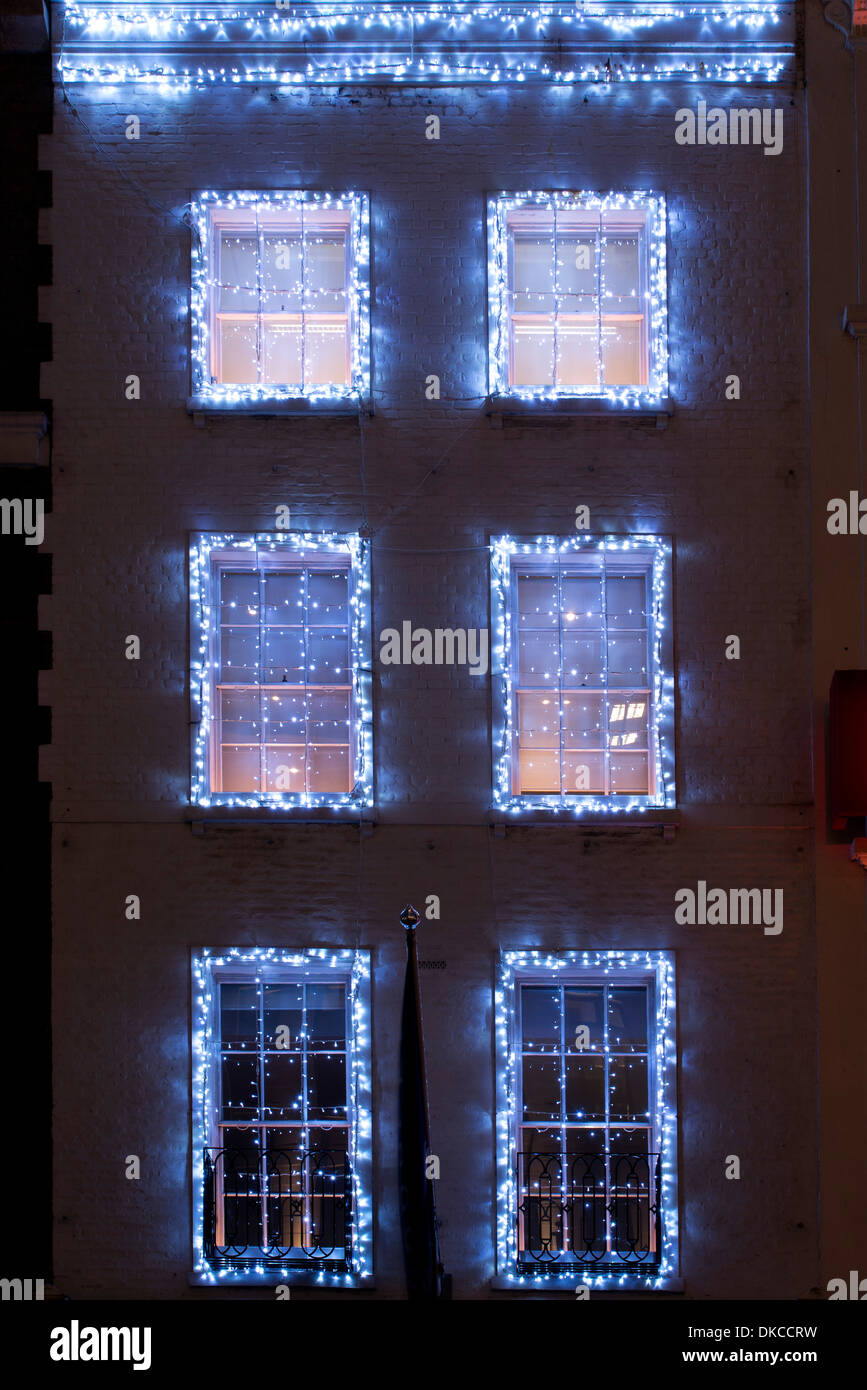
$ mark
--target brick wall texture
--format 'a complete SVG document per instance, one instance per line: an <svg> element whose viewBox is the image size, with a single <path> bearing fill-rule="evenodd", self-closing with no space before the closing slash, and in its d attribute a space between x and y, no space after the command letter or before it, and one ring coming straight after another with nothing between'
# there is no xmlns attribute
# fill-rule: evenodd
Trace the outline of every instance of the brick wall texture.
<svg viewBox="0 0 867 1390"><path fill-rule="evenodd" d="M76 88L58 106L42 163L54 170L54 287L46 298L55 349L41 389L54 400L54 507L46 528L55 586L42 614L55 648L43 694L54 723L42 773L54 783L56 1283L76 1297L273 1298L271 1291L191 1289L189 958L193 945L362 944L373 952L375 1292L297 1291L298 1298L403 1297L396 1201L397 1064L405 902L439 894L443 919L420 927L420 955L448 965L421 973L444 1254L459 1298L511 1297L492 1289L494 1183L492 977L500 947L673 948L677 963L682 1274L688 1298L796 1298L817 1283L814 973L810 840L803 811L811 798L803 109L786 91L751 96L784 107L785 149L677 146L674 115L696 92L648 86L627 91L507 89L150 92ZM673 538L677 785L682 824L670 844L654 829L569 823L492 834L489 683L457 668L374 666L376 826L273 824L190 832L187 536L192 530L273 531L276 507L287 503L299 528L373 529L373 626L488 626L488 537L494 533L571 535L577 503L590 505L592 531L665 533ZM666 429L632 417L493 426L483 410L486 376L484 197L490 190L654 188L668 197L672 417ZM371 199L374 418L356 420L220 417L198 429L188 414L190 234L182 214L197 189L366 189ZM675 925L673 893L695 883L785 890L784 931ZM141 661L124 660L126 634L141 636ZM426 401L424 379L440 375L444 400ZM124 920L128 893L141 894L141 921ZM141 1181L124 1178L124 1157L142 1156ZM425 115L441 116L441 140L425 140ZM741 637L741 661L725 660L726 635ZM124 138L126 115L140 116L141 140ZM141 377L141 400L124 399L129 373ZM741 1157L741 1181L724 1178L729 1154ZM741 400L724 398L729 374L741 377Z"/></svg>

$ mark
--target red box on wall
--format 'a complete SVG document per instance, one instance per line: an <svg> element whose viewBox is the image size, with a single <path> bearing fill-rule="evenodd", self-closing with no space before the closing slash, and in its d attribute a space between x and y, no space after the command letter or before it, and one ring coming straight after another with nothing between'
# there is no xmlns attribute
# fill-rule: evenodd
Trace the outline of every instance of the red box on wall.
<svg viewBox="0 0 867 1390"><path fill-rule="evenodd" d="M829 795L832 824L835 829L842 829L848 817L867 817L867 670L843 670L834 672L830 690L829 725Z"/></svg>

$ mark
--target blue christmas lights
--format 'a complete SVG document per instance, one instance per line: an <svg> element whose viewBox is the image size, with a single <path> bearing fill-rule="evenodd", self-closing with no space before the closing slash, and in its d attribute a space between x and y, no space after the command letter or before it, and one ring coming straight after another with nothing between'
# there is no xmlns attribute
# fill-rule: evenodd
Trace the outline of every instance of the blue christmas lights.
<svg viewBox="0 0 867 1390"><path fill-rule="evenodd" d="M759 0L584 0L580 3L452 3L448 0L408 0L392 4L358 0L327 4L195 3L82 4L73 0L63 5L63 31L57 50L58 71L65 82L142 83L186 90L209 83L277 83L281 85L382 81L422 83L543 81L563 84L671 81L778 82L790 73L793 57L794 4ZM782 27L786 20L786 40L770 44L758 36ZM656 32L662 28L669 40L667 51L660 49ZM720 48L720 34L730 42L729 51Z"/></svg>
<svg viewBox="0 0 867 1390"><path fill-rule="evenodd" d="M290 1282L315 1274L316 1284L355 1287L372 1276L372 1147L370 997L370 959L367 951L350 949L306 949L243 947L239 948L203 948L192 955L193 1006L192 1047L193 1138L192 1159L194 1279L199 1283L213 1284ZM252 979L320 978L325 970L346 979L349 988L348 1085L349 1152L352 1180L351 1250L349 1271L328 1270L311 1259L309 1267L267 1267L263 1265L212 1268L205 1255L203 1189L205 1148L213 1143L213 1117L216 1112L220 1043L217 1027L217 991L221 970L236 971L246 966Z"/></svg>
<svg viewBox="0 0 867 1390"><path fill-rule="evenodd" d="M353 534L286 532L243 535L228 533L195 534L190 549L191 631L191 691L196 714L193 748L192 800L195 805L252 808L268 807L275 810L321 807L341 810L366 808L373 804L373 758L371 688L370 543ZM349 558L350 668L348 679L351 695L350 726L354 744L352 789L344 793L303 791L240 793L214 791L211 786L212 742L216 715L215 686L219 676L216 647L220 616L217 567L234 553L241 557L287 557L287 563L303 561L306 556Z"/></svg>
<svg viewBox="0 0 867 1390"><path fill-rule="evenodd" d="M585 1284L592 1289L640 1288L659 1289L671 1286L679 1271L678 1200L677 1186L676 1015L674 953L652 950L626 951L574 951L509 950L501 953L498 985L495 991L495 1019L497 1072L497 1277L517 1287ZM650 1110L655 1144L661 1155L661 1185L662 1246L658 1265L643 1272L639 1264L625 1262L622 1272L594 1272L592 1264L547 1262L531 1267L519 1261L517 1165L519 1117L517 1107L520 1048L516 1025L516 994L518 983L544 984L558 979L580 984L592 979L615 979L624 984L646 980L652 984L655 1007L651 1103Z"/></svg>
<svg viewBox="0 0 867 1390"><path fill-rule="evenodd" d="M201 192L191 205L191 220L195 232L192 248L191 319L193 399L202 409L212 405L229 407L271 402L356 400L360 407L370 394L370 249L369 202L366 195L354 191L336 194L297 190L269 191ZM345 214L348 218L348 270L344 289L349 345L349 381L345 384L334 383L282 385L269 382L235 384L216 381L212 327L215 299L219 286L215 263L216 238L215 229L221 216L246 219L234 224L241 233L258 225L259 220L279 219L282 213L303 220L306 211L314 215ZM302 279L294 290L299 303L308 304L310 292Z"/></svg>
<svg viewBox="0 0 867 1390"><path fill-rule="evenodd" d="M578 816L615 814L675 805L674 747L673 727L674 683L670 652L670 540L652 535L635 535L623 538L581 534L566 539L542 535L529 542L502 535L491 542L492 698L493 804L497 809L515 814L537 811L572 814ZM550 558L555 564L581 553L646 558L650 577L650 611L648 615L651 702L648 751L653 767L652 791L646 795L582 795L578 792L542 793L514 793L512 765L518 731L516 715L512 604L514 564L524 558ZM551 692L564 688L561 671Z"/></svg>
<svg viewBox="0 0 867 1390"><path fill-rule="evenodd" d="M590 192L534 191L518 193L502 193L488 199L487 216L489 327L489 393L526 400L555 400L580 397L604 400L613 406L625 408L663 409L668 396L667 277L666 265L666 206L664 196L647 192L597 194ZM510 215L524 211L550 214L552 230L556 225L557 215L591 213L599 216L597 263L599 279L596 289L599 306L597 384L536 386L513 385L511 301L517 287L513 284L514 258L510 253ZM631 214L637 228L636 214L642 218L641 247L643 294L635 293L646 323L645 384L600 386L604 375L601 350L606 292L605 282L606 214ZM555 299L556 295L535 295L526 298Z"/></svg>

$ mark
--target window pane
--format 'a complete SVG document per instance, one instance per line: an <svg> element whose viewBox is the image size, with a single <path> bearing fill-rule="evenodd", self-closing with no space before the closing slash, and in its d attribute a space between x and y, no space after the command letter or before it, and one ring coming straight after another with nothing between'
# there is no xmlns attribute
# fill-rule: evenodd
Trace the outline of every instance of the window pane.
<svg viewBox="0 0 867 1390"><path fill-rule="evenodd" d="M609 994L608 1025L609 1029L609 1045L612 1051L647 1051L647 992L645 987L636 987L610 987Z"/></svg>
<svg viewBox="0 0 867 1390"><path fill-rule="evenodd" d="M255 983L223 983L220 987L221 1044L224 1049L250 1049L256 1047L259 1015L258 988Z"/></svg>
<svg viewBox="0 0 867 1390"><path fill-rule="evenodd" d="M556 633L548 633L525 631L520 634L518 642L519 672L519 681L533 686L540 686L556 683L559 667L559 651Z"/></svg>
<svg viewBox="0 0 867 1390"><path fill-rule="evenodd" d="M346 1032L345 1019L345 989L343 985L316 983L307 985L307 1031L310 1046L344 1046Z"/></svg>
<svg viewBox="0 0 867 1390"><path fill-rule="evenodd" d="M232 628L224 626L221 630L221 681L229 683L250 684L258 682L259 668L259 629L255 627Z"/></svg>
<svg viewBox="0 0 867 1390"><path fill-rule="evenodd" d="M625 692L608 698L608 716L610 745L612 749L645 749L647 745L647 735L649 712L649 696L643 692Z"/></svg>
<svg viewBox="0 0 867 1390"><path fill-rule="evenodd" d="M297 684L304 682L304 632L296 628L286 628L270 627L265 630L263 679L267 683L283 683Z"/></svg>
<svg viewBox="0 0 867 1390"><path fill-rule="evenodd" d="M517 386L549 386L554 384L554 372L555 364L553 327L527 325L513 322L513 384Z"/></svg>
<svg viewBox="0 0 867 1390"><path fill-rule="evenodd" d="M305 328L304 386L333 384L346 385L349 379L348 343L348 331L345 321L325 324L316 324L307 320Z"/></svg>
<svg viewBox="0 0 867 1390"><path fill-rule="evenodd" d="M238 235L232 232L222 231L220 235L220 277L221 285L219 307L221 311L239 311L256 313L258 304L257 277L258 244L255 234Z"/></svg>
<svg viewBox="0 0 867 1390"><path fill-rule="evenodd" d="M525 1120L557 1120L560 1114L560 1066L557 1060L525 1055L522 1067L522 1086L523 1116Z"/></svg>
<svg viewBox="0 0 867 1390"><path fill-rule="evenodd" d="M302 324L267 322L263 328L264 355L263 381L269 384L302 387Z"/></svg>
<svg viewBox="0 0 867 1390"><path fill-rule="evenodd" d="M550 232L535 235L515 232L512 246L513 306L516 311L534 311L553 312L554 307L553 294L554 285L553 226Z"/></svg>
<svg viewBox="0 0 867 1390"><path fill-rule="evenodd" d="M255 321L236 321L222 319L219 324L221 367L219 377L220 382L228 384L255 384L258 378L257 345L257 327Z"/></svg>
<svg viewBox="0 0 867 1390"><path fill-rule="evenodd" d="M346 1059L343 1053L332 1052L308 1055L308 1114L315 1119L338 1119L346 1117Z"/></svg>
<svg viewBox="0 0 867 1390"><path fill-rule="evenodd" d="M612 794L636 794L647 795L650 791L648 754L637 753L633 755L625 754L612 754L610 758L610 768L611 790Z"/></svg>
<svg viewBox="0 0 867 1390"><path fill-rule="evenodd" d="M615 1154L644 1155L650 1152L649 1146L650 1134L648 1128L611 1128L610 1133L610 1153ZM651 1177L655 1176L651 1170L639 1165L636 1170L639 1173L650 1173Z"/></svg>
<svg viewBox="0 0 867 1390"><path fill-rule="evenodd" d="M609 1104L611 1116L618 1119L633 1118L646 1118L648 1113L647 1062L645 1057L636 1056L627 1058L612 1057L609 1064L610 1090Z"/></svg>
<svg viewBox="0 0 867 1390"><path fill-rule="evenodd" d="M266 733L266 742L273 744L294 745L305 743L307 728L305 706L305 697L303 692L281 694L267 691L256 697L262 700L264 726Z"/></svg>
<svg viewBox="0 0 867 1390"><path fill-rule="evenodd" d="M301 1117L303 1112L302 1081L302 1062L300 1054L288 1052L267 1053L264 1060L264 1086L265 1092L264 1107L267 1117L273 1120L287 1120Z"/></svg>
<svg viewBox="0 0 867 1390"><path fill-rule="evenodd" d="M643 575L618 576L608 574L606 581L606 597L607 619L609 629L616 627L625 628L646 628L645 604L646 600L646 581Z"/></svg>
<svg viewBox="0 0 867 1390"><path fill-rule="evenodd" d="M561 318L558 322L557 341L558 360L557 385L578 387L599 385L599 369L597 355L597 330L595 324L570 324ZM620 369L619 360L611 363L611 371ZM605 379L613 381L614 377Z"/></svg>
<svg viewBox="0 0 867 1390"><path fill-rule="evenodd" d="M241 793L258 791L260 786L260 756L258 748L224 744L221 748L221 774L219 790L225 793Z"/></svg>
<svg viewBox="0 0 867 1390"><path fill-rule="evenodd" d="M557 242L557 283L562 305L564 295L568 297L568 308L586 312L592 310L597 288L596 242L594 236L578 236L565 234L558 231Z"/></svg>
<svg viewBox="0 0 867 1390"><path fill-rule="evenodd" d="M306 788L306 749L302 746L269 747L265 751L266 779L266 791L270 793L303 792Z"/></svg>
<svg viewBox="0 0 867 1390"><path fill-rule="evenodd" d="M600 794L604 792L604 753L579 752L581 753L565 753L563 760L563 792L573 794Z"/></svg>
<svg viewBox="0 0 867 1390"><path fill-rule="evenodd" d="M522 1029L523 1047L524 1051L550 1052L558 1050L560 1045L559 990L553 986L522 986L521 991Z"/></svg>
<svg viewBox="0 0 867 1390"><path fill-rule="evenodd" d="M567 986L564 991L565 1015L565 1026L567 1050L578 1052L582 1051L576 1044L578 1030L585 1027L589 1029L589 1043L583 1051L598 1051L602 1049L604 1041L604 989L600 986L576 987Z"/></svg>
<svg viewBox="0 0 867 1390"><path fill-rule="evenodd" d="M348 623L348 571L326 572L309 571L308 580L308 619L311 625L344 626Z"/></svg>
<svg viewBox="0 0 867 1390"><path fill-rule="evenodd" d="M266 984L263 989L264 1025L264 1047L274 1049L281 1045L281 1039L285 1048L294 1050L301 1046L302 1008L302 985L292 983ZM289 1031L278 1035L279 1028L284 1028Z"/></svg>
<svg viewBox="0 0 867 1390"><path fill-rule="evenodd" d="M259 1128L251 1127L243 1129L235 1129L228 1126L220 1130L220 1146L240 1155L253 1155L252 1164L245 1158L238 1165L239 1171L253 1165L261 1147L261 1134ZM225 1170L228 1174L234 1168L231 1160L226 1159L225 1164Z"/></svg>
<svg viewBox="0 0 867 1390"><path fill-rule="evenodd" d="M561 1145L561 1132L559 1128L543 1128L522 1126L519 1135L520 1151L527 1156L534 1154L554 1154L559 1153Z"/></svg>
<svg viewBox="0 0 867 1390"><path fill-rule="evenodd" d="M639 385L645 383L645 374L641 361L641 323L633 321L629 322L619 321L615 324L606 321L602 331L602 353L603 381L605 385Z"/></svg>
<svg viewBox="0 0 867 1390"><path fill-rule="evenodd" d="M221 622L229 625L259 624L259 576L253 571L240 573L223 571L220 578L221 606Z"/></svg>
<svg viewBox="0 0 867 1390"><path fill-rule="evenodd" d="M613 237L609 233L602 248L603 281L606 300L615 299L631 302L637 301L640 295L639 244L638 237Z"/></svg>
<svg viewBox="0 0 867 1390"><path fill-rule="evenodd" d="M559 718L556 700L551 694L519 692L518 697L518 714L520 746L524 748L555 749L559 746Z"/></svg>
<svg viewBox="0 0 867 1390"><path fill-rule="evenodd" d="M589 575L563 574L561 581L562 605L562 619L565 632L572 632L582 628L601 629L602 623L602 573Z"/></svg>
<svg viewBox="0 0 867 1390"><path fill-rule="evenodd" d="M324 237L308 237L306 244L306 283L305 308L315 311L345 312L346 257L345 240L343 236Z"/></svg>
<svg viewBox="0 0 867 1390"><path fill-rule="evenodd" d="M265 616L265 623L286 626L303 625L304 571L296 571L278 572L266 571L262 578Z"/></svg>
<svg viewBox="0 0 867 1390"><path fill-rule="evenodd" d="M349 748L340 748L333 745L316 745L311 743L308 752L310 792L343 794L350 792L352 785L352 777Z"/></svg>
<svg viewBox="0 0 867 1390"><path fill-rule="evenodd" d="M560 777L559 758L557 752L545 752L539 749L532 751L521 751L519 755L519 792L524 793L555 794L560 792Z"/></svg>
<svg viewBox="0 0 867 1390"><path fill-rule="evenodd" d="M336 1154L345 1154L348 1150L348 1132L346 1128L335 1124L323 1125L309 1128L308 1135L308 1141L310 1152L317 1153L336 1152Z"/></svg>
<svg viewBox="0 0 867 1390"><path fill-rule="evenodd" d="M258 1112L258 1056L241 1053L235 1053L222 1057L222 1119L236 1122L256 1119Z"/></svg>
<svg viewBox="0 0 867 1390"><path fill-rule="evenodd" d="M517 590L518 594L518 617L519 627L533 629L556 628L558 623L557 602L557 575L531 575L519 574Z"/></svg>
<svg viewBox="0 0 867 1390"><path fill-rule="evenodd" d="M348 743L350 735L349 722L349 691L335 691L321 692L311 691L308 696L310 739L318 744Z"/></svg>
<svg viewBox="0 0 867 1390"><path fill-rule="evenodd" d="M603 694L586 694L572 693L564 695L562 700L564 743L565 749L602 749L604 745Z"/></svg>
<svg viewBox="0 0 867 1390"><path fill-rule="evenodd" d="M264 257L262 270L263 292L262 308L264 312L301 312L301 246L300 235L274 232L264 237Z"/></svg>
<svg viewBox="0 0 867 1390"><path fill-rule="evenodd" d="M605 1065L604 1056L578 1055L566 1058L566 1120L592 1119L605 1119L604 1077Z"/></svg>
<svg viewBox="0 0 867 1390"><path fill-rule="evenodd" d="M222 738L224 742L252 743L258 744L262 728L259 718L259 694L254 691L222 690L220 694L220 707Z"/></svg>
<svg viewBox="0 0 867 1390"><path fill-rule="evenodd" d="M323 633L311 629L308 640L309 663L308 680L313 684L325 684L329 683L344 684L349 683L349 643L347 631Z"/></svg>
<svg viewBox="0 0 867 1390"><path fill-rule="evenodd" d="M608 682L610 686L647 685L646 651L647 645L645 635L618 634L609 637L607 645L608 655Z"/></svg>
<svg viewBox="0 0 867 1390"><path fill-rule="evenodd" d="M602 636L570 636L564 631L562 644L563 650L563 673L564 685L568 687L584 686L597 687L603 686Z"/></svg>

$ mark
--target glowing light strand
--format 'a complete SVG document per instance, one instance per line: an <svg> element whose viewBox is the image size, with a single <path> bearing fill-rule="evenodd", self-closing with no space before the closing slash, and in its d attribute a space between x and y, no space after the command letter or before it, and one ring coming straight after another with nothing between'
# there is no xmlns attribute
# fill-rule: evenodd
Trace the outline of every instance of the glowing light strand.
<svg viewBox="0 0 867 1390"><path fill-rule="evenodd" d="M365 194L350 191L340 194L302 190L269 191L201 192L191 205L191 218L195 234L192 246L191 307L192 385L194 402L202 408L300 400L311 402L356 401L360 406L370 397L370 247L369 200ZM213 271L213 219L215 212L247 210L258 219L280 212L302 213L306 207L323 212L348 212L350 219L349 273L346 289L350 347L350 382L347 388L336 385L281 386L270 383L242 384L212 383L211 378L210 308L217 286Z"/></svg>
<svg viewBox="0 0 867 1390"><path fill-rule="evenodd" d="M473 4L431 0L399 4L375 4L365 0L341 4L118 5L64 4L64 28L69 30L56 60L65 82L144 83L186 90L209 83L278 83L284 85L373 80L403 82L488 82L621 83L674 80L777 83L792 71L794 47L794 4L753 0L587 0L583 3ZM661 27L676 33L667 53L640 54L640 44ZM755 37L763 30L779 28L786 20L789 41L771 45ZM731 42L729 52L720 51L719 31ZM271 60L274 49L283 50L282 63ZM202 57L213 48L215 64ZM195 60L184 65L185 51ZM621 46L611 52L612 38Z"/></svg>
<svg viewBox="0 0 867 1390"><path fill-rule="evenodd" d="M370 959L367 951L348 949L205 948L194 953L192 963L193 995L192 1061L193 1143L192 1155L194 1276L197 1282L211 1284L291 1282L309 1279L314 1272L317 1284L355 1287L372 1277L372 1121L370 1004ZM211 1267L204 1254L204 1210L203 1205L204 1151L212 1139L210 1128L216 1093L214 1069L219 1066L219 1040L214 1027L216 993L221 969L247 965L256 979L259 972L281 971L299 980L326 970L337 972L349 982L350 1036L346 1039L349 1058L349 1146L352 1187L350 1271L327 1270L312 1259L308 1266L265 1267L264 1263L235 1267Z"/></svg>
<svg viewBox="0 0 867 1390"><path fill-rule="evenodd" d="M373 737L372 732L370 555L369 542L353 534L288 532L245 535L230 533L195 534L190 549L190 581L192 612L191 667L191 690L198 717L194 732L191 798L194 805L254 808L265 807L280 811L317 807L341 810L366 808L373 805ZM225 793L211 791L209 773L212 731L216 712L213 699L213 686L217 674L212 663L213 638L219 625L219 597L212 591L216 580L211 558L215 551L292 556L302 560L306 554L348 555L350 566L350 679L355 753L353 787L348 793L283 792Z"/></svg>
<svg viewBox="0 0 867 1390"><path fill-rule="evenodd" d="M534 541L522 541L506 535L493 539L491 545L491 584L493 709L492 736L493 774L493 805L513 815L536 811L577 816L617 814L676 806L673 725L674 702L674 676L666 657L668 646L666 629L670 620L669 579L671 544L666 538L650 535L635 535L624 538L586 534L564 539L548 536L537 536ZM514 793L512 789L512 752L517 733L515 718L512 637L512 574L514 558L544 556L554 560L585 551L607 554L648 554L650 562L651 611L649 617L650 674L653 700L649 730L654 769L653 795L581 795L577 793ZM603 661L607 669L607 652L603 651Z"/></svg>
<svg viewBox="0 0 867 1390"><path fill-rule="evenodd" d="M598 1288L634 1288L663 1289L679 1276L678 1194L677 1190L676 1007L674 953L662 951L574 951L508 950L501 954L498 985L495 991L495 1030L497 1070L497 1275L517 1287L581 1283ZM592 1264L571 1263L558 1267L555 1261L530 1268L518 1258L517 1228L518 1046L515 1030L517 982L545 983L566 974L580 982L582 976L623 977L625 981L652 976L655 1000L654 1074L651 1115L661 1158L661 1188L662 1246L659 1266L643 1273L639 1265L624 1263L623 1272L594 1273Z"/></svg>
<svg viewBox="0 0 867 1390"><path fill-rule="evenodd" d="M665 198L659 194L638 191L601 194L583 191L528 191L519 193L502 192L488 199L487 224L489 327L489 389L492 395L528 400L556 401L566 398L592 398L621 408L663 409L668 399L667 262L667 215ZM508 217L512 212L527 209L552 212L591 212L603 215L610 212L644 212L646 221L648 281L644 296L644 311L648 320L648 382L646 386L604 385L533 387L510 384L510 270ZM600 307L604 296L604 284L599 291ZM602 221L601 236L604 250L605 232ZM596 361L601 382L601 360ZM601 333L596 347L601 352Z"/></svg>

